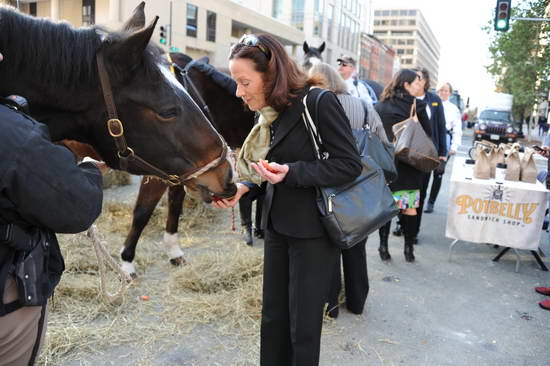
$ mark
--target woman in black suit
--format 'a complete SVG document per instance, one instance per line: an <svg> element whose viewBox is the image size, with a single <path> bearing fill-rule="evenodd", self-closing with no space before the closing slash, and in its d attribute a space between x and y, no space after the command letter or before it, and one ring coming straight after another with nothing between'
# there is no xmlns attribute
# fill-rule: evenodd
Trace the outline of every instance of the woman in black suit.
<svg viewBox="0 0 550 366"><path fill-rule="evenodd" d="M341 185L352 181L360 174L362 166L348 120L335 95L331 92L324 93L319 102L319 115L316 115L315 103L321 89L310 87L320 82L306 76L275 38L269 35L245 35L231 50L229 68L238 86L236 94L253 110L260 112L259 120L245 141L237 163L237 171L246 182L238 183L237 195L229 200L216 200L213 205L223 208L234 206L242 195L260 183L265 191L262 226L265 232L264 247L264 274L260 365L284 366L289 365L318 366L323 312L339 251L330 241L321 223L316 201L316 187ZM317 160L303 118L305 100L318 129L328 160Z"/></svg>
<svg viewBox="0 0 550 366"><path fill-rule="evenodd" d="M381 97L381 102L377 103L375 108L382 120L389 141L394 141L392 126L409 118L414 103L416 103L416 110L419 121L427 135L431 137L430 121L426 112L426 103L415 98L423 94L422 73L409 69L401 69L385 89ZM420 202L420 190L423 185L425 174L413 167L396 159L396 165L398 177L396 181L391 183L390 187L401 210L401 225L405 240L404 253L407 263L415 260L413 249L414 240L417 233L417 209ZM388 249L388 239L391 222L389 222L379 230L380 236L379 254L382 260L387 260L391 259Z"/></svg>

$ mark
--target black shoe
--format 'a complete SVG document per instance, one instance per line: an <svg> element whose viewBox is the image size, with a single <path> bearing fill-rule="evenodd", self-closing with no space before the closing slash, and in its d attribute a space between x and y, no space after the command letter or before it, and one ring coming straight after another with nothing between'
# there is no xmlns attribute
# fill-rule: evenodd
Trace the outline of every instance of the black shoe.
<svg viewBox="0 0 550 366"><path fill-rule="evenodd" d="M264 237L264 230L258 228L254 228L254 235L256 238L263 239Z"/></svg>
<svg viewBox="0 0 550 366"><path fill-rule="evenodd" d="M419 243L418 237L416 235L413 240L413 244L416 245Z"/></svg>
<svg viewBox="0 0 550 366"><path fill-rule="evenodd" d="M243 225L244 231L244 239L246 244L250 246L254 245L253 244L252 229L251 225L245 225L244 227Z"/></svg>
<svg viewBox="0 0 550 366"><path fill-rule="evenodd" d="M401 236L403 231L402 232L402 228L399 222L397 222L396 226L393 232L392 232L394 236Z"/></svg>
<svg viewBox="0 0 550 366"><path fill-rule="evenodd" d="M405 240L404 255L407 262L414 262L415 260L413 242L415 242L411 239L407 240L408 239Z"/></svg>
<svg viewBox="0 0 550 366"><path fill-rule="evenodd" d="M434 204L432 203L428 203L425 210L423 211L426 213L432 213L434 210Z"/></svg>

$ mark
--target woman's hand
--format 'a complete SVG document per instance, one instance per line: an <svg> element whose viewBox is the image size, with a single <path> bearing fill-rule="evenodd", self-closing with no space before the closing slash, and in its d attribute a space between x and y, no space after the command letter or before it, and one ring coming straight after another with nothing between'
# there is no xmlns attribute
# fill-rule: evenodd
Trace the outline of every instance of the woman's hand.
<svg viewBox="0 0 550 366"><path fill-rule="evenodd" d="M235 195L230 199L221 199L216 201L212 201L212 206L219 208L227 208L234 207L238 202L242 196L250 190L249 187L241 183L236 183L237 191Z"/></svg>
<svg viewBox="0 0 550 366"><path fill-rule="evenodd" d="M450 156L452 156L456 154L456 151L451 149L448 154Z"/></svg>
<svg viewBox="0 0 550 366"><path fill-rule="evenodd" d="M271 162L270 164L265 160L260 160L258 164L252 162L251 165L256 171L260 176L263 179L267 181L272 184L280 183L286 176L289 170L289 165L283 165Z"/></svg>

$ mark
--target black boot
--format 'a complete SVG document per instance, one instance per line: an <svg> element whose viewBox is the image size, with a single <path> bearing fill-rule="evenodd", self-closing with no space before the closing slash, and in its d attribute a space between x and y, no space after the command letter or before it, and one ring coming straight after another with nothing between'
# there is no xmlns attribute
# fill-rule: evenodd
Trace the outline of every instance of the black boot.
<svg viewBox="0 0 550 366"><path fill-rule="evenodd" d="M244 237L245 243L250 246L254 245L253 244L252 227L252 226L253 225L249 224L247 225L243 225L244 233Z"/></svg>
<svg viewBox="0 0 550 366"><path fill-rule="evenodd" d="M391 221L390 221L379 229L379 236L380 240L379 249L379 254L382 261L387 261L391 260L391 256L388 250L388 243L389 233L391 225Z"/></svg>
<svg viewBox="0 0 550 366"><path fill-rule="evenodd" d="M259 228L255 227L254 230L254 236L259 239L263 239L264 237L264 230L263 230Z"/></svg>
<svg viewBox="0 0 550 366"><path fill-rule="evenodd" d="M418 217L415 215L402 215L401 220L403 229L404 239L405 244L404 245L404 255L407 262L415 262L414 249L414 243L416 236L417 227L417 223Z"/></svg>

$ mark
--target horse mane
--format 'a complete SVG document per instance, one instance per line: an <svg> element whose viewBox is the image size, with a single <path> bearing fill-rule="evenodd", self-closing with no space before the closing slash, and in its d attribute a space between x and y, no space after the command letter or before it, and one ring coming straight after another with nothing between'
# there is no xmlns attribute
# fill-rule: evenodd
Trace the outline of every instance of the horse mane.
<svg viewBox="0 0 550 366"><path fill-rule="evenodd" d="M90 27L76 28L65 22L53 22L47 19L33 17L21 13L14 8L6 6L0 6L0 49L5 58L0 67L12 74L23 74L32 75L33 80L42 85L60 85L70 88L76 88L98 82L96 59L96 54L103 42L100 33L105 33L109 39L116 39L121 37L126 33L120 32L107 32L98 26ZM154 60L161 53L153 46L148 46L149 52L144 52L144 62L146 73L146 77L151 78L159 72Z"/></svg>

